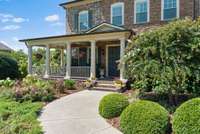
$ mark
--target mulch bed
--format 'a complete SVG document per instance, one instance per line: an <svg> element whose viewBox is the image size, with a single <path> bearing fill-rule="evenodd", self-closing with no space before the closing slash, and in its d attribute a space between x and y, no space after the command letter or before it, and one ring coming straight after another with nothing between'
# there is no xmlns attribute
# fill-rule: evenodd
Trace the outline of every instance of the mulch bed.
<svg viewBox="0 0 200 134"><path fill-rule="evenodd" d="M105 120L115 128L119 130L120 130L120 117L118 117L114 118ZM135 91L133 90L128 90L123 93L123 94L128 97L129 97L133 94L134 94Z"/></svg>
<svg viewBox="0 0 200 134"><path fill-rule="evenodd" d="M121 129L119 129L120 127L120 117L118 117L114 118L105 120L115 128L119 130Z"/></svg>
<svg viewBox="0 0 200 134"><path fill-rule="evenodd" d="M115 128L119 130L120 130L120 117L115 117L117 118L107 119L105 120ZM188 100L190 98L192 98L192 96L187 94L180 94L182 95L178 95L178 98L180 102ZM131 95L137 94L137 91L133 90L129 90L123 93L123 94L128 97L133 96ZM167 134L173 134L172 129L171 131L172 127L171 129L171 123L173 114L172 113L169 115L170 121L170 126L169 126ZM151 98L151 96L153 96L152 98L157 98L154 96L157 96L153 93L145 93L146 96L145 97L147 96Z"/></svg>
<svg viewBox="0 0 200 134"><path fill-rule="evenodd" d="M55 95L56 99L57 99L70 95L84 90L80 89L78 90L66 90L64 93L56 94L56 97Z"/></svg>

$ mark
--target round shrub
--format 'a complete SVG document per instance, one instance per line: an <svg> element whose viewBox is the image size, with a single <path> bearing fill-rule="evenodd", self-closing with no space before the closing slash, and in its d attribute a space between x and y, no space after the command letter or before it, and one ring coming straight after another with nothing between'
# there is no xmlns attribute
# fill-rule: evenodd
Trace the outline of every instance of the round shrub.
<svg viewBox="0 0 200 134"><path fill-rule="evenodd" d="M173 132L176 134L200 134L200 98L196 98L191 100L190 100L184 103L178 108L174 114L173 120L172 122Z"/></svg>
<svg viewBox="0 0 200 134"><path fill-rule="evenodd" d="M120 115L122 112L129 104L128 98L118 93L113 93L115 94L110 94L105 96L100 102L99 108L99 112L101 116L108 119L111 118L120 116Z"/></svg>
<svg viewBox="0 0 200 134"><path fill-rule="evenodd" d="M120 127L123 133L126 134L164 134L167 132L169 119L167 109L166 111L163 107L156 103L148 101L137 101L137 102L130 104L122 113L120 119Z"/></svg>

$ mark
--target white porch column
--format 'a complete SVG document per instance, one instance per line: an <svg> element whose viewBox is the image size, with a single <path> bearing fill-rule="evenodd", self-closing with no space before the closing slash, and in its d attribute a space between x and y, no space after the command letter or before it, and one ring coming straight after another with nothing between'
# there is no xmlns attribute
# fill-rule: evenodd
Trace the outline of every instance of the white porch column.
<svg viewBox="0 0 200 134"><path fill-rule="evenodd" d="M125 38L121 38L123 39L120 39L120 60L121 64L120 71L120 80L124 80L124 76L125 64L122 60L123 57L125 52L125 40L126 42Z"/></svg>
<svg viewBox="0 0 200 134"><path fill-rule="evenodd" d="M48 44L46 47L46 53L45 66L45 74L44 78L49 78L50 72L50 48Z"/></svg>
<svg viewBox="0 0 200 134"><path fill-rule="evenodd" d="M67 42L67 49L66 50L67 54L66 52L67 58L67 59L66 63L67 61L66 65L67 63L66 68L66 74L65 79L70 79L71 77L71 43L69 42Z"/></svg>
<svg viewBox="0 0 200 134"><path fill-rule="evenodd" d="M61 64L60 66L63 67L64 65L64 51L65 50L61 49L61 54L60 52L61 55L60 56L61 60L60 58L61 62L60 60Z"/></svg>
<svg viewBox="0 0 200 134"><path fill-rule="evenodd" d="M33 71L32 73L32 46L27 46L28 48L28 74L32 75Z"/></svg>
<svg viewBox="0 0 200 134"><path fill-rule="evenodd" d="M96 78L96 51L95 53L96 49L96 41L91 41L91 66L90 70L91 68L90 73L90 79Z"/></svg>

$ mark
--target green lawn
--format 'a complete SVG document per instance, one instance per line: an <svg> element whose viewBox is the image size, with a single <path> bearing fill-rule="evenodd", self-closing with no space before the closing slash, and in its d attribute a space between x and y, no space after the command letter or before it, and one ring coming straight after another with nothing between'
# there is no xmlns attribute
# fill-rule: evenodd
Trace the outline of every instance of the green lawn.
<svg viewBox="0 0 200 134"><path fill-rule="evenodd" d="M38 112L40 111L42 107L42 103L38 103L26 102L21 103L14 101L2 99L0 99L0 134L42 134L42 129L40 125L39 121L37 121Z"/></svg>

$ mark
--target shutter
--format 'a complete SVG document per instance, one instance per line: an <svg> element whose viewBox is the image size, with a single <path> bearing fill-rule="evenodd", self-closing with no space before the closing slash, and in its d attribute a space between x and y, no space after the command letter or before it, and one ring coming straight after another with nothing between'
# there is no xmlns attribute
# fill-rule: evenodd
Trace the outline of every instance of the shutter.
<svg viewBox="0 0 200 134"><path fill-rule="evenodd" d="M89 16L88 14L89 18L88 19L90 20L88 21L89 23L89 29L93 27L93 14L91 9L89 12Z"/></svg>
<svg viewBox="0 0 200 134"><path fill-rule="evenodd" d="M73 30L74 32L78 32L78 16L79 18L78 12L79 11L75 10L73 16Z"/></svg>

